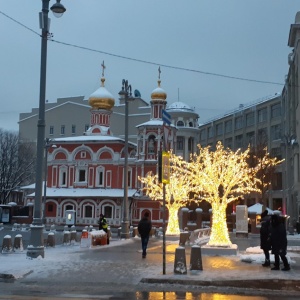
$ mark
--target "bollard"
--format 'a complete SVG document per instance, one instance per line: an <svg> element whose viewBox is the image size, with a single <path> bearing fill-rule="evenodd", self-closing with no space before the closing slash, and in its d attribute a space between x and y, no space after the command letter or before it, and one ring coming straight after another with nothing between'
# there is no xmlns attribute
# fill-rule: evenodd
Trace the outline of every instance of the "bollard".
<svg viewBox="0 0 300 300"><path fill-rule="evenodd" d="M85 229L82 230L80 245L82 247L88 247L88 249L91 245L91 239L89 238L89 234L87 230Z"/></svg>
<svg viewBox="0 0 300 300"><path fill-rule="evenodd" d="M190 265L190 270L192 271L196 271L203 270L202 259L201 251L201 247L198 245L193 245L191 248Z"/></svg>
<svg viewBox="0 0 300 300"><path fill-rule="evenodd" d="M12 244L11 237L10 235L6 235L5 237L4 235L2 246L2 252L3 254L12 253Z"/></svg>
<svg viewBox="0 0 300 300"><path fill-rule="evenodd" d="M180 236L179 245L181 246L185 246L186 242L190 239L189 238L190 233L187 231L183 231L185 232L180 232Z"/></svg>
<svg viewBox="0 0 300 300"><path fill-rule="evenodd" d="M109 225L107 231L107 246L110 242L111 234L111 230Z"/></svg>
<svg viewBox="0 0 300 300"><path fill-rule="evenodd" d="M93 226L91 225L90 224L89 229L90 232L94 230Z"/></svg>
<svg viewBox="0 0 300 300"><path fill-rule="evenodd" d="M47 246L51 247L55 247L55 234L54 232L50 232L47 237Z"/></svg>
<svg viewBox="0 0 300 300"><path fill-rule="evenodd" d="M20 234L19 234L15 236L14 241L13 251L16 252L23 252L24 248L23 247L22 235Z"/></svg>
<svg viewBox="0 0 300 300"><path fill-rule="evenodd" d="M174 273L177 274L187 274L186 259L185 252L185 248L180 246L176 248L175 252L174 269Z"/></svg>
<svg viewBox="0 0 300 300"><path fill-rule="evenodd" d="M130 226L129 229L129 234L132 238L133 236L133 226Z"/></svg>
<svg viewBox="0 0 300 300"><path fill-rule="evenodd" d="M68 231L64 231L63 240L63 244L66 245L70 245L70 232Z"/></svg>
<svg viewBox="0 0 300 300"><path fill-rule="evenodd" d="M77 232L75 231L71 231L70 236L70 240L72 244L73 241L73 243L77 241Z"/></svg>
<svg viewBox="0 0 300 300"><path fill-rule="evenodd" d="M118 237L121 237L121 229L123 228L119 227L118 230Z"/></svg>
<svg viewBox="0 0 300 300"><path fill-rule="evenodd" d="M26 224L22 224L21 231L27 231L27 229Z"/></svg>
<svg viewBox="0 0 300 300"><path fill-rule="evenodd" d="M53 232L55 232L56 231L55 226L53 223L50 227L50 231Z"/></svg>
<svg viewBox="0 0 300 300"><path fill-rule="evenodd" d="M134 227L133 230L133 237L138 237L139 235L138 231L138 227Z"/></svg>
<svg viewBox="0 0 300 300"><path fill-rule="evenodd" d="M154 227L152 227L150 231L150 237L152 237L156 235L156 228Z"/></svg>
<svg viewBox="0 0 300 300"><path fill-rule="evenodd" d="M12 229L12 231L16 231L17 229L17 223L14 223Z"/></svg>
<svg viewBox="0 0 300 300"><path fill-rule="evenodd" d="M65 225L64 228L64 232L69 231L69 229L68 225Z"/></svg>

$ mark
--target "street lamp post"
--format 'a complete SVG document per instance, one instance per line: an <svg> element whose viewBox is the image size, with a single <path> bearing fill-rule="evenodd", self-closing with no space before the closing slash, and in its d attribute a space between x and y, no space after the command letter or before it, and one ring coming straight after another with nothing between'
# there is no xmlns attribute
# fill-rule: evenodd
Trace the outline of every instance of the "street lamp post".
<svg viewBox="0 0 300 300"><path fill-rule="evenodd" d="M125 136L124 157L124 191L123 212L123 218L121 226L121 238L129 239L129 215L128 208L129 210L128 199L128 102L133 99L131 85L129 85L127 80L123 79L122 82L122 89L119 93L120 96L124 97L125 101Z"/></svg>
<svg viewBox="0 0 300 300"><path fill-rule="evenodd" d="M44 182L43 201L43 224L46 224L46 202L47 186L48 164L47 162L48 158L48 154L49 148L56 148L56 145L54 145L51 143L51 139L47 138L46 137L44 148L45 148L44 165Z"/></svg>
<svg viewBox="0 0 300 300"><path fill-rule="evenodd" d="M42 174L43 170L44 148L45 134L45 110L46 88L46 76L47 54L47 43L49 32L49 18L48 20L49 4L50 0L42 0L42 10L40 13L41 41L41 55L40 78L39 116L37 124L37 151L36 170L35 193L33 220L31 227L31 233L29 245L27 248L27 257L36 258L40 256L44 257L44 251L43 232L44 226L42 220L42 192L43 178ZM60 4L60 0L56 0L56 3L51 8L56 17L60 17L66 10L62 4Z"/></svg>

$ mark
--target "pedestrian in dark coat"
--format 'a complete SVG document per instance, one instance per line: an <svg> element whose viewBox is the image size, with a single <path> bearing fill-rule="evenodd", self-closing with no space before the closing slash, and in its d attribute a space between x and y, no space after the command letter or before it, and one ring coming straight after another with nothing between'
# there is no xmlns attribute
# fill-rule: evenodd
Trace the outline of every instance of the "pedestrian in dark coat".
<svg viewBox="0 0 300 300"><path fill-rule="evenodd" d="M265 262L261 265L265 267L271 266L270 265L270 255L269 251L271 250L270 229L271 225L271 216L268 215L268 211L266 209L261 215L261 219L260 238L260 247L263 251L265 256Z"/></svg>
<svg viewBox="0 0 300 300"><path fill-rule="evenodd" d="M142 247L142 257L145 258L146 258L147 252L147 247L149 239L149 237L152 226L151 220L149 220L149 213L147 212L145 212L144 216L139 222L138 227L138 231L140 235L141 239Z"/></svg>
<svg viewBox="0 0 300 300"><path fill-rule="evenodd" d="M279 270L280 261L280 257L281 259L284 265L284 266L285 267L280 270L286 271L290 270L290 266L286 257L287 251L287 240L285 224L284 223L285 221L283 217L276 214L274 214L271 218L271 236L270 234L271 240L272 254L274 254L275 262L274 267L270 269L273 270Z"/></svg>

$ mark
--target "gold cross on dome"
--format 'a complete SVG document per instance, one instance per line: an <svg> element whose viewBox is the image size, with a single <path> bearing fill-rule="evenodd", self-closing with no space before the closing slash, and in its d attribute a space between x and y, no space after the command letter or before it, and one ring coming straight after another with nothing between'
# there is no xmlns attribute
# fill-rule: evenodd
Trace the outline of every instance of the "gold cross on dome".
<svg viewBox="0 0 300 300"><path fill-rule="evenodd" d="M102 77L104 77L104 71L106 67L104 63L104 59L102 65L101 63L102 71Z"/></svg>

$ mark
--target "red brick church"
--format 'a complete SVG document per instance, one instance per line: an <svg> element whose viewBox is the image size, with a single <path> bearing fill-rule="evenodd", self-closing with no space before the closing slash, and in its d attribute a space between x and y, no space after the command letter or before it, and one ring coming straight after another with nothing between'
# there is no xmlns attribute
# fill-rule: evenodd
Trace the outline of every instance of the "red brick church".
<svg viewBox="0 0 300 300"><path fill-rule="evenodd" d="M90 95L89 100L90 108L90 128L81 136L75 137L57 138L51 141L53 147L49 147L48 154L48 170L45 211L46 220L47 224L66 224L66 210L74 210L76 214L76 225L92 225L96 226L100 213L104 213L111 227L120 227L123 218L124 180L124 149L125 141L118 137L113 136L110 130L110 119L115 100L111 93L105 88L104 65L103 69L100 88ZM128 187L129 219L130 225L136 225L145 211L149 212L154 226L162 226L163 219L161 206L160 202L151 200L142 193L142 186L137 176L144 176L151 171L157 174L158 168L158 153L163 147L163 131L162 110L166 108L167 93L160 87L160 71L159 73L158 85L151 94L151 115L150 120L137 126L137 140L136 144L128 142ZM169 149L175 149L176 135L176 127L171 124L167 141ZM27 197L27 204L34 202L34 194Z"/></svg>

